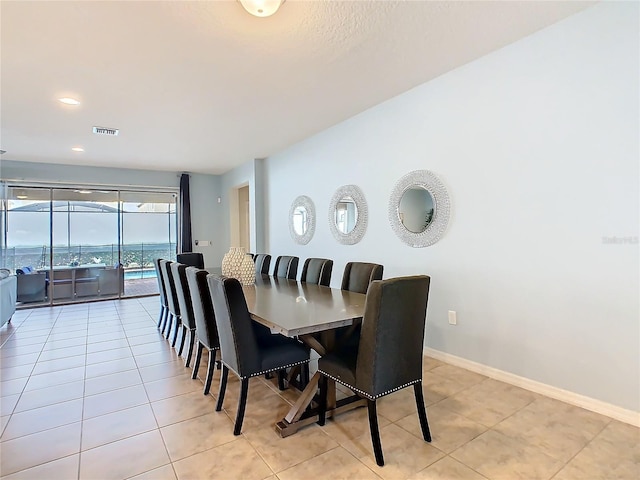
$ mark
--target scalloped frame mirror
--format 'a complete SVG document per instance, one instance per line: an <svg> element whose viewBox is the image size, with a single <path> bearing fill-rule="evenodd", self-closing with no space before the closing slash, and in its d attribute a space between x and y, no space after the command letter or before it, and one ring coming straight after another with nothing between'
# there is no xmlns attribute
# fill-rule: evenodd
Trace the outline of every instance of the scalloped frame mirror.
<svg viewBox="0 0 640 480"><path fill-rule="evenodd" d="M368 210L365 197L361 189L355 185L344 185L337 189L332 198L329 207L328 217L330 229L335 239L340 243L346 245L352 245L358 243L365 234L368 220Z"/></svg>
<svg viewBox="0 0 640 480"><path fill-rule="evenodd" d="M292 202L288 217L289 223L289 228L292 239L298 244L305 245L313 238L315 230L316 216L315 207L313 201L307 196L299 196Z"/></svg>
<svg viewBox="0 0 640 480"><path fill-rule="evenodd" d="M450 213L450 199L445 186L435 174L428 170L416 170L404 175L396 184L390 197L388 213L391 226L397 236L405 243L415 248L427 247L434 244L441 239L445 232L449 221Z"/></svg>

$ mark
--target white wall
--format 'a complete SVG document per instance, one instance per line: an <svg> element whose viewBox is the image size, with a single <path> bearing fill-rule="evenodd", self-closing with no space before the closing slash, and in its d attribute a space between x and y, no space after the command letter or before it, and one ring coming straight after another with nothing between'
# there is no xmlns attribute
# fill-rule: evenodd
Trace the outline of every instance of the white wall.
<svg viewBox="0 0 640 480"><path fill-rule="evenodd" d="M80 167L76 166L3 160L0 166L0 179L30 182L57 183L84 185L110 185L140 187L150 187L178 189L180 173L95 167L87 166ZM194 251L204 253L206 266L219 266L221 257L220 253L226 245L225 239L227 235L226 231L222 232L219 227L223 211L216 200L220 193L220 177L212 175L190 174L190 185L192 224L192 236L194 240L211 240L213 245L205 247L193 247Z"/></svg>
<svg viewBox="0 0 640 480"><path fill-rule="evenodd" d="M282 152L265 162L265 197L267 205L267 249L274 257L282 254L334 258L333 286L338 286L346 261L370 261L385 264L385 277L421 273L432 276L426 343L429 347L627 409L640 411L640 353L638 257L639 181L638 2L600 4L382 104ZM408 247L395 237L387 221L388 199L398 178L415 169L432 169L448 187L452 202L452 216L446 234L438 244L421 250ZM369 206L369 228L363 240L355 246L336 244L328 228L328 204L336 188L351 183L361 186ZM291 202L299 195L310 195L317 208L316 235L307 246L298 246L290 239L287 218ZM603 236L636 237L636 244L604 244ZM458 326L448 326L446 310L457 310Z"/></svg>
<svg viewBox="0 0 640 480"><path fill-rule="evenodd" d="M230 211L232 206L232 192L239 187L249 185L250 243L250 252L255 253L262 253L266 251L265 246L266 230L265 223L266 207L264 203L265 194L264 171L264 159L254 159L228 172L221 176L221 203L223 211L220 229L226 235L224 247L220 253L219 260L217 264L219 266L224 255L231 245L231 229L238 226L232 227L232 223ZM240 246L236 240L237 245L232 246Z"/></svg>

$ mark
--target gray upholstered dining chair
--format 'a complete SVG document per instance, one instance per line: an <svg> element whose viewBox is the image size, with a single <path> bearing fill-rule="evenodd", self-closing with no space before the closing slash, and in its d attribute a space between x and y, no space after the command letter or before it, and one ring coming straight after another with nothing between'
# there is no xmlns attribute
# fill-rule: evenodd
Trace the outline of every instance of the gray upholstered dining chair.
<svg viewBox="0 0 640 480"><path fill-rule="evenodd" d="M202 253L198 252L186 252L182 253L178 253L176 258L177 262L183 264L187 266L191 266L202 269L204 268L204 258Z"/></svg>
<svg viewBox="0 0 640 480"><path fill-rule="evenodd" d="M175 262L170 265L176 288L177 298L180 310L180 315L182 327L182 334L180 344L178 351L178 356L181 356L184 348L187 335L189 336L189 348L184 366L189 367L192 355L195 339L195 332L196 328L190 291L186 275L186 271L187 265Z"/></svg>
<svg viewBox="0 0 640 480"><path fill-rule="evenodd" d="M215 316L207 282L208 271L192 267L187 267L186 272L187 281L190 291L194 317L196 328L195 332L198 343L195 361L193 368L192 379L196 379L204 347L208 352L208 365L204 385L203 395L208 395L210 390L213 375L216 363L216 356L220 346Z"/></svg>
<svg viewBox="0 0 640 480"><path fill-rule="evenodd" d="M341 289L359 293L366 294L369 286L373 281L382 279L384 267L381 264L361 262L350 262L346 264L343 274ZM355 321L351 326L338 328L335 332L336 341L342 344L349 343L353 347L354 343L357 343L360 332L360 321Z"/></svg>
<svg viewBox="0 0 640 480"><path fill-rule="evenodd" d="M273 276L295 280L297 276L297 273L299 258L295 256L279 256L276 260L274 269Z"/></svg>
<svg viewBox="0 0 640 480"><path fill-rule="evenodd" d="M163 277L163 273L160 264L161 259L158 258L153 260L154 265L156 272L156 276L158 283L158 289L160 297L160 306L161 304L160 312L158 320L157 328L164 332L164 330L169 312L164 282Z"/></svg>
<svg viewBox="0 0 640 480"><path fill-rule="evenodd" d="M384 267L381 265L373 263L357 262L350 262L346 264L343 274L341 289L359 293L366 294L369 286L372 281L382 279Z"/></svg>
<svg viewBox="0 0 640 480"><path fill-rule="evenodd" d="M219 334L223 368L216 410L222 410L229 370L233 371L241 380L241 387L233 435L240 435L243 423L250 378L272 372L299 365L308 364L310 352L308 347L294 339L275 334L264 335L265 328L251 319L241 285L237 279L209 275L207 279L212 299Z"/></svg>
<svg viewBox="0 0 640 480"><path fill-rule="evenodd" d="M422 391L422 368L423 346L430 278L423 276L400 277L372 282L368 289L360 338L355 351L350 347L335 350L318 359L318 371L322 376L320 384L320 397L319 424L324 425L327 397L327 377L353 390L355 394L367 400L371 438L377 464L383 467L384 461L377 420L376 399L413 385L417 408L424 440L430 442L431 438Z"/></svg>
<svg viewBox="0 0 640 480"><path fill-rule="evenodd" d="M268 275L270 266L271 259L271 255L267 254L256 254L253 258L255 264L255 268L256 276L263 275Z"/></svg>
<svg viewBox="0 0 640 480"><path fill-rule="evenodd" d="M300 282L311 283L325 286L329 286L331 280L331 276L333 265L333 261L328 259L318 258L307 258L303 266Z"/></svg>
<svg viewBox="0 0 640 480"><path fill-rule="evenodd" d="M169 260L160 260L160 267L163 274L163 279L165 287L165 291L169 313L165 334L165 338L169 339L174 319L175 321L175 326L173 338L171 346L175 347L178 331L181 323L180 312L180 307L178 301L175 281L173 277L173 273L170 266L173 262Z"/></svg>

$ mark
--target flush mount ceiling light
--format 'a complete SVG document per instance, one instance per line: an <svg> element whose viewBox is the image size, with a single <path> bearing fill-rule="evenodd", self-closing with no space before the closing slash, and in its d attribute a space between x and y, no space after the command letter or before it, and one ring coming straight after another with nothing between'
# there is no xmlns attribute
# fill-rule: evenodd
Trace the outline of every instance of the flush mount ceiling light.
<svg viewBox="0 0 640 480"><path fill-rule="evenodd" d="M255 16L260 17L267 17L272 15L276 13L285 0L238 0L242 5L246 11Z"/></svg>
<svg viewBox="0 0 640 480"><path fill-rule="evenodd" d="M72 147L71 150L75 152L83 152L86 150L82 147Z"/></svg>
<svg viewBox="0 0 640 480"><path fill-rule="evenodd" d="M81 102L73 98L68 97L64 97L59 99L60 102L67 105L73 105L73 106L81 104L79 103Z"/></svg>

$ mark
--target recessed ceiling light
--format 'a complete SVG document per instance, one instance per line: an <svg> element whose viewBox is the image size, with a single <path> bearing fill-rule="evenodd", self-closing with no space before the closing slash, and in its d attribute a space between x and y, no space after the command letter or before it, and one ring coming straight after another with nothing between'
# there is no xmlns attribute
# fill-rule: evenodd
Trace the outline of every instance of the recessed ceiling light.
<svg viewBox="0 0 640 480"><path fill-rule="evenodd" d="M71 150L75 152L83 152L86 150L82 147L72 147Z"/></svg>
<svg viewBox="0 0 640 480"><path fill-rule="evenodd" d="M85 194L89 194L93 192L90 190L74 190L75 193Z"/></svg>
<svg viewBox="0 0 640 480"><path fill-rule="evenodd" d="M60 102L67 105L79 105L80 103L81 102L73 98L68 97L64 97L59 99Z"/></svg>
<svg viewBox="0 0 640 480"><path fill-rule="evenodd" d="M16 198L19 199L26 199L29 197L26 195L16 195Z"/></svg>

